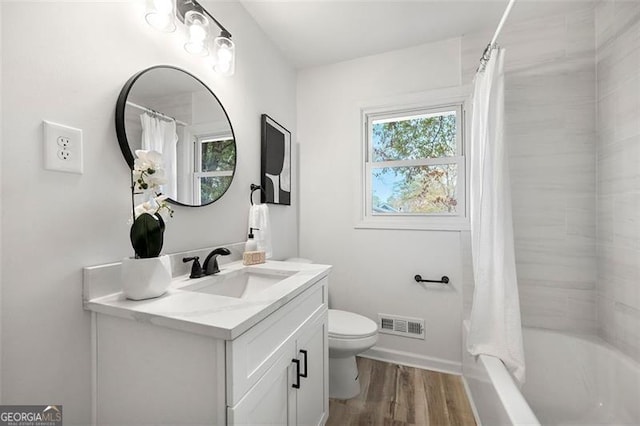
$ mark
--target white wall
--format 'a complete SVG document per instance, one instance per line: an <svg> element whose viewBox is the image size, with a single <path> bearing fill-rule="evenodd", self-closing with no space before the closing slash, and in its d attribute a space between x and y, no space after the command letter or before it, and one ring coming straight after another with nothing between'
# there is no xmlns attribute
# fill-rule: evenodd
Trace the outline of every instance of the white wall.
<svg viewBox="0 0 640 426"><path fill-rule="evenodd" d="M330 307L359 313L377 321L378 312L426 319L426 341L380 334L377 347L381 349L408 352L412 362L453 368L460 360L461 278L459 232L407 231L354 229L359 190L358 175L360 168L360 105L416 92L460 85L460 43L458 39L439 42L321 67L301 70L298 77L298 140L300 148L300 253L316 262L335 265L330 280ZM412 279L415 274L432 277L449 276L452 283L451 290L424 289Z"/></svg>
<svg viewBox="0 0 640 426"><path fill-rule="evenodd" d="M237 174L230 189L218 203L200 209L177 207L175 218L168 223L164 252L172 252L245 240L250 183L259 182L260 156L260 113L268 113L295 134L295 73L237 2L203 2L232 33L237 46L236 76L228 79L217 77L198 60L184 53L178 35L157 33L145 24L141 8L144 2L113 2L3 2L2 23L2 104L3 114L2 143L2 252L8 254L2 257L2 391L4 404L64 404L65 424L88 424L90 420L90 315L81 308L82 267L114 261L131 255L127 222L130 207L128 170L118 147L114 126L115 102L124 82L137 71L156 64L171 64L192 72L212 88L227 109L237 137L238 153ZM84 132L84 174L80 176L42 170L42 119L81 128ZM297 255L297 229L296 206L271 208L275 257ZM29 22L30 31L24 31L24 23Z"/></svg>
<svg viewBox="0 0 640 426"><path fill-rule="evenodd" d="M599 334L627 354L640 361L640 253L640 227L638 223L640 200L640 76L640 2L601 1L596 10L596 23L598 94L598 142L597 149L598 195L598 306Z"/></svg>

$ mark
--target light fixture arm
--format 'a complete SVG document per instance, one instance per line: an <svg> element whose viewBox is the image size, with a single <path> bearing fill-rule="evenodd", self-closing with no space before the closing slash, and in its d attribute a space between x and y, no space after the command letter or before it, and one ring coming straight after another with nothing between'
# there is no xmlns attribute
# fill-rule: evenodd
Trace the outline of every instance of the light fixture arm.
<svg viewBox="0 0 640 426"><path fill-rule="evenodd" d="M176 0L176 14L180 21L184 23L184 17L187 11L191 10L195 10L206 15L210 19L216 24L221 31L221 35L224 37L231 38L232 36L230 32L199 3L195 0Z"/></svg>

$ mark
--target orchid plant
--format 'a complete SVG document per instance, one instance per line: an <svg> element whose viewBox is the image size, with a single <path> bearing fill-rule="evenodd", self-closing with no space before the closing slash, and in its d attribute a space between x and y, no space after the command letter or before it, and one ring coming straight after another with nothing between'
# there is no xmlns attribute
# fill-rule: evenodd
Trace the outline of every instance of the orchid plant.
<svg viewBox="0 0 640 426"><path fill-rule="evenodd" d="M130 233L130 238L137 258L149 258L158 257L162 249L163 243L163 235L165 228L165 220L173 215L173 211L167 201L168 197L161 194L161 186L167 182L164 175L162 156L158 151L135 150L136 157L132 174L132 206L133 222ZM144 201L135 206L135 195L143 196Z"/></svg>

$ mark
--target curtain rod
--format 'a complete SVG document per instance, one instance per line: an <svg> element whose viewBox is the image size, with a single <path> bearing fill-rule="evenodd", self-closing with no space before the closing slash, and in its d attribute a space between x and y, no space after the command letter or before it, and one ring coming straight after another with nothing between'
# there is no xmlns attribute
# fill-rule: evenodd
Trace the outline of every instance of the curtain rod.
<svg viewBox="0 0 640 426"><path fill-rule="evenodd" d="M188 124L187 123L180 120L175 119L175 118L159 112L147 107L134 103L130 101L127 101L126 104L133 107L144 111L161 117L175 122L177 124L184 126L188 126Z"/></svg>
<svg viewBox="0 0 640 426"><path fill-rule="evenodd" d="M483 70L491 55L491 50L495 47L497 39L498 38L507 19L516 0L510 0L505 10L493 36L490 42L485 49L480 60L480 65L477 70L478 71Z"/></svg>

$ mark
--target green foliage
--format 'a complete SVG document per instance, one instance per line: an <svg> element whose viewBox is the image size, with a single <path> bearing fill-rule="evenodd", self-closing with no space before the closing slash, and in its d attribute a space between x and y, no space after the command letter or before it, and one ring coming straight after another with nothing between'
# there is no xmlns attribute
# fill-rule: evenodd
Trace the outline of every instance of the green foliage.
<svg viewBox="0 0 640 426"><path fill-rule="evenodd" d="M373 162L380 162L449 157L456 156L456 114L443 115L391 122L377 123L373 125ZM373 170L374 176L379 177L391 173L402 178L394 186L394 195L385 201L397 211L409 213L432 213L455 212L457 203L456 194L457 167L455 163L435 166L419 166L387 167ZM373 206L379 206L382 201L374 195Z"/></svg>
<svg viewBox="0 0 640 426"><path fill-rule="evenodd" d="M233 171L235 167L236 149L235 143L232 138L227 140L206 142L202 144L202 172L213 171ZM205 204L216 200L222 196L231 183L232 176L220 176L218 177L205 177L201 178L200 182L201 202Z"/></svg>
<svg viewBox="0 0 640 426"><path fill-rule="evenodd" d="M378 162L383 161L406 160L425 158L434 158L456 156L456 118L454 114L437 116L376 124L373 127L373 161Z"/></svg>
<svg viewBox="0 0 640 426"><path fill-rule="evenodd" d="M420 166L404 168L390 168L382 169L397 174L403 174L412 178L401 181L394 186L395 193L386 202L398 212L415 213L441 213L445 212L452 213L456 212L457 200L455 190L456 186L457 172L455 164L433 166ZM374 196L374 207L376 204L376 198L380 199Z"/></svg>
<svg viewBox="0 0 640 426"><path fill-rule="evenodd" d="M163 233L165 228L165 224L162 218L159 214L152 215L148 213L141 213L135 220L131 228L130 234L130 238L137 258L150 258L159 256L163 245Z"/></svg>
<svg viewBox="0 0 640 426"><path fill-rule="evenodd" d="M207 142L202 144L202 171L222 171L233 170L235 166L235 154L236 150L235 143L233 139Z"/></svg>
<svg viewBox="0 0 640 426"><path fill-rule="evenodd" d="M201 196L201 203L205 204L216 200L220 198L224 193L229 186L232 180L232 176L224 176L220 177L205 177L201 178L201 184L200 188Z"/></svg>

